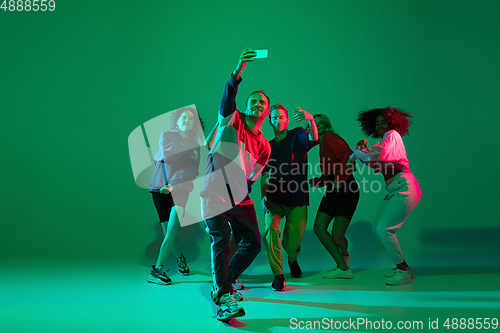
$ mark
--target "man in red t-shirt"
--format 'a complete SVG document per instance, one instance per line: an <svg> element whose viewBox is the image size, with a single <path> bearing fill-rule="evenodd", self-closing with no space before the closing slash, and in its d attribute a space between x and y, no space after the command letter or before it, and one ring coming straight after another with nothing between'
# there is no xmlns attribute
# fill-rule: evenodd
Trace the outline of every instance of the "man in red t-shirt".
<svg viewBox="0 0 500 333"><path fill-rule="evenodd" d="M254 204L248 195L252 185L260 175L270 156L270 145L261 133L261 125L269 113L270 100L262 91L255 91L248 97L244 114L237 110L235 100L239 84L242 80L240 75L247 62L255 60L256 52L247 47L240 56L237 66L226 83L219 106L219 115L218 124L209 140L210 152L201 193L202 205L202 213L211 242L212 271L214 279L214 288L212 292L212 299L220 308L216 318L222 320L245 315L244 309L236 302L242 299L242 295L234 289L232 284L253 261L261 249L260 234ZM228 263L228 257L231 231L238 249Z"/></svg>

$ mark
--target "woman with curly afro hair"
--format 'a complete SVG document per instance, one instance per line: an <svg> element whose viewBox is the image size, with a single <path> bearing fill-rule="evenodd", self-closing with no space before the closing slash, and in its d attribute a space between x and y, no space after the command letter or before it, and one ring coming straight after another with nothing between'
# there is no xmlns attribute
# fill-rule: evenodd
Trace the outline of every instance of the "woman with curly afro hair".
<svg viewBox="0 0 500 333"><path fill-rule="evenodd" d="M357 119L360 123L362 130L367 136L375 138L382 138L382 142L368 148L366 140L360 140L357 144L357 149L350 157L348 164L353 163L358 159L365 164L373 168L375 173L381 173L384 177L388 194L385 198L373 228L374 232L379 238L386 250L393 260L396 267L386 272L386 282L389 286L413 283L413 271L404 259L396 234L420 199L421 195L419 184L410 170L406 152L402 137L409 132L410 121L411 115L398 109L388 107L381 109L376 109L360 112Z"/></svg>

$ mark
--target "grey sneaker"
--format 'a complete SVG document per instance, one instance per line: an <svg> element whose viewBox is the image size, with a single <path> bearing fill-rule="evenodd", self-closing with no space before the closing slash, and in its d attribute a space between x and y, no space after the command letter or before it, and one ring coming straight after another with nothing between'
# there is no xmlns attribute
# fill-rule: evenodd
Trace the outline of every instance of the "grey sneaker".
<svg viewBox="0 0 500 333"><path fill-rule="evenodd" d="M150 283L153 283L161 285L170 285L172 281L171 280L166 274L164 270L163 271L163 266L158 267L160 268L155 268L155 265L152 265L152 269L151 270L150 275L147 281Z"/></svg>
<svg viewBox="0 0 500 333"><path fill-rule="evenodd" d="M177 266L179 274L184 276L190 274L189 266L188 268L185 257L181 254L181 258L180 256L177 260Z"/></svg>
<svg viewBox="0 0 500 333"><path fill-rule="evenodd" d="M244 308L238 305L237 301L235 299L229 292L220 297L219 304L219 309L217 315L217 320L226 320L232 318L244 316L245 314Z"/></svg>

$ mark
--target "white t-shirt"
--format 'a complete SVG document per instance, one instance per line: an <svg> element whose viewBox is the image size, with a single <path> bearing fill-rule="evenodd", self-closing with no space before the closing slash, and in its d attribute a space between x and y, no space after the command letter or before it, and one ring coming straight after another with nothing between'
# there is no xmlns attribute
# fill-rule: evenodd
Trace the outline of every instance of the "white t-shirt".
<svg viewBox="0 0 500 333"><path fill-rule="evenodd" d="M356 150L350 157L353 162L358 159L367 165L373 168L375 173L379 173L381 169L397 167L406 173L410 173L409 162L407 157L406 150L401 136L396 130L389 130L384 134L382 142L378 143L371 147L360 150L361 149Z"/></svg>

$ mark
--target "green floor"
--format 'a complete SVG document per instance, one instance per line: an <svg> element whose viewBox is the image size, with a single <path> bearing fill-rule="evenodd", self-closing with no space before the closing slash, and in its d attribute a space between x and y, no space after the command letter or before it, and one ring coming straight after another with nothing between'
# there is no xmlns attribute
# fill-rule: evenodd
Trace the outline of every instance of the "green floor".
<svg viewBox="0 0 500 333"><path fill-rule="evenodd" d="M301 330L314 331L315 320L317 331L332 330L336 321L360 323L343 331L371 332L384 321L384 326L393 324L393 331L400 320L412 331L429 331L429 323L438 320L439 331L455 331L451 325L448 330L444 325L446 320L454 318L473 318L475 325L477 318L500 318L500 270L496 268L473 269L469 268L425 268L414 265L415 279L414 284L395 287L384 285L383 267L366 269L352 265L355 277L351 280L326 280L321 277L321 272L313 269L312 258L302 258L304 275L301 279L287 279L286 292L273 292L269 287L272 279L264 256L260 255L252 267L251 274L242 276L247 288L243 291L246 316L223 323L215 319L216 308L209 298L211 278L207 271L207 261L190 263L192 274L186 277L170 272L173 282L169 287L146 283L149 270L147 266L123 262L114 264L89 263L82 265L54 263L25 265L17 264L2 265L0 279L0 332L204 332L246 331L251 332L287 332ZM373 323L372 330L368 329L369 322Z"/></svg>

